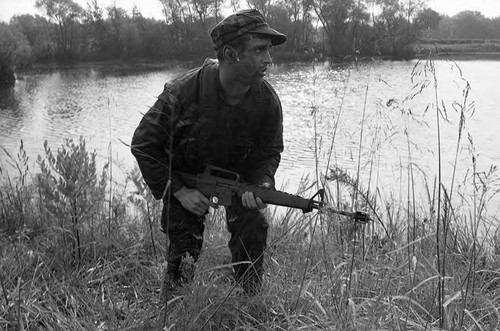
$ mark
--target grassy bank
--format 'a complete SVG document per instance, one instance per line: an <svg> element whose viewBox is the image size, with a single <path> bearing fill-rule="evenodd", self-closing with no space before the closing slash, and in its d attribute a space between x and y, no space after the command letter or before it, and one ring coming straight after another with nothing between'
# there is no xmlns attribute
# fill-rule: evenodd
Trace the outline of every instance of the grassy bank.
<svg viewBox="0 0 500 331"><path fill-rule="evenodd" d="M452 202L459 189L444 184L440 174L428 174L427 201L416 201L411 191L417 165L408 164L408 199L403 204L394 199L382 200L381 188L369 189L359 183L359 176L331 166L327 178L319 178L327 191L328 201L340 209L368 211L374 221L366 225L358 225L351 219L325 210L304 215L294 210L276 214L271 206L268 211L271 224L265 260L265 276L262 294L249 298L232 282L227 235L221 210L212 213L207 222L202 258L198 261L194 282L181 289L179 296L171 300L166 309L158 305L159 290L165 265L166 239L160 231L158 222L161 205L153 199L136 169L128 170L125 182L115 182L111 164L98 169L95 152L87 151L85 140L76 141L69 140L55 150L46 144L33 169L33 156L25 154L22 146L1 164L0 199L0 328L8 330L323 330L495 330L500 326L500 254L496 219L486 213L491 197L497 193L495 168L488 172L472 167L470 178L461 185L471 185L470 195L460 197L467 209ZM462 100L457 100L455 108L461 118L468 110L467 89ZM377 125L363 116L359 135L367 134L367 127ZM429 110L434 113L438 129L445 122L439 109ZM425 64L426 73L434 80L432 62ZM440 166L458 161L438 159ZM320 110L313 106L310 115L315 118ZM360 138L359 160L364 139ZM330 137L333 144L336 126ZM463 131L463 122L456 130Z"/></svg>

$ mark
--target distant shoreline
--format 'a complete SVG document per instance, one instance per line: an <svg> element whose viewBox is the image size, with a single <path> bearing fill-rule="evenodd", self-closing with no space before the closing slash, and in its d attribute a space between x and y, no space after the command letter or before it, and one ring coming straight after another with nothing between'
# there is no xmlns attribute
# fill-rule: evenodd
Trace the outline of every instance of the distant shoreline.
<svg viewBox="0 0 500 331"><path fill-rule="evenodd" d="M444 52L440 53L433 53L432 55L434 59L445 59L468 60L500 60L500 52ZM429 54L420 53L422 54L416 54L415 59L425 59L429 58Z"/></svg>
<svg viewBox="0 0 500 331"><path fill-rule="evenodd" d="M172 59L167 59L159 61L154 61L142 59L133 60L118 60L113 61L109 60L95 61L76 61L61 63L57 62L37 63L26 69L16 70L16 76L21 77L26 75L64 70L85 69L95 68L103 70L110 73L124 71L152 71L166 69L181 66L183 67L190 64L193 67L201 65L204 57L202 55L199 60L195 59L184 60ZM474 44L446 44L449 48L428 44L419 44L420 48L417 53L408 59L396 59L390 56L357 56L353 55L326 57L322 57L316 62L324 62L328 61L338 64L353 62L364 62L373 60L396 61L418 60L427 59L431 56L435 59L478 60L500 60L500 44L498 51L492 51L470 50L476 47ZM275 64L298 63L310 63L316 60L313 57L305 59L299 55L295 60L289 53L281 57L279 53L275 58ZM460 49L453 46L460 45Z"/></svg>
<svg viewBox="0 0 500 331"><path fill-rule="evenodd" d="M414 46L417 57L427 56L431 54L438 57L454 57L478 59L480 58L485 59L500 58L500 40L492 39L420 39Z"/></svg>

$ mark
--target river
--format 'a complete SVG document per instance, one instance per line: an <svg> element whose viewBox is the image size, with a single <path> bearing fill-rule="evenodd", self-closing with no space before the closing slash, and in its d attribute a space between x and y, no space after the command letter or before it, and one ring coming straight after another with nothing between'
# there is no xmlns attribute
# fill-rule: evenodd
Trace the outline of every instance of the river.
<svg viewBox="0 0 500 331"><path fill-rule="evenodd" d="M407 62L375 61L361 62L348 65L332 65L328 63L297 63L273 65L267 77L280 96L283 105L285 149L277 176L277 187L296 193L302 179L312 180L327 173L329 168L336 167L349 176L346 182L359 178L360 187L377 193L377 199L404 203L408 198L408 182L414 182L415 199L424 212L429 204L427 191L431 191L441 163L443 187L459 196L473 195L471 174L474 168L478 174L476 184L483 180L492 198L488 205L488 214L495 218L499 215L499 197L492 192L500 189L498 176L493 167L500 165L500 113L497 109L500 102L500 60L466 60L456 61L440 59L429 62L416 60ZM133 70L108 66L60 70L23 76L12 89L0 91L0 154L2 167L8 169L6 151L15 155L22 141L32 163L43 150L44 139L55 150L68 138L84 137L89 148L96 151L101 161L111 158L117 169L114 174L128 172L136 164L127 146L140 119L161 91L164 83L189 69L190 65L177 65L155 70ZM454 163L457 171L452 186ZM440 139L438 144L438 119ZM439 105L439 117L435 105ZM468 204L461 198L460 204Z"/></svg>

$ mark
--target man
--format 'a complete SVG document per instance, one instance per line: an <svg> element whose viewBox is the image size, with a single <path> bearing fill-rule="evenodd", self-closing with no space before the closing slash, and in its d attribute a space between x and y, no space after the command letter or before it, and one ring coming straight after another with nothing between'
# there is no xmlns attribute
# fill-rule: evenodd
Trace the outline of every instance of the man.
<svg viewBox="0 0 500 331"><path fill-rule="evenodd" d="M167 276L167 287L176 287L193 277L183 269L187 260L197 262L202 245L205 217L213 203L197 189L185 185L176 173L199 174L210 164L239 173L242 181L269 188L274 188L274 176L280 161L280 154L283 150L282 131L282 108L277 94L264 78L267 69L272 62L270 48L285 42L286 36L269 27L262 15L256 10L244 10L229 16L213 27L211 34L219 62L207 59L203 65L166 84L164 90L152 108L146 113L134 134L131 148L146 182L157 199L163 199L162 227L169 237ZM227 227L231 235L229 245L234 263L243 262L234 266L235 277L246 293L253 294L260 288L263 270L263 254L266 247L268 223L260 210L266 207L260 198L247 191L235 205L226 208Z"/></svg>

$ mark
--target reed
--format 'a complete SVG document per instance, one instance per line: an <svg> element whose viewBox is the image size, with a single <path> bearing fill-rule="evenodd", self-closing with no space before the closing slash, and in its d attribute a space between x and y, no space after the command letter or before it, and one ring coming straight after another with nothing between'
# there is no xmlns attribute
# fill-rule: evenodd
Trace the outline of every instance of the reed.
<svg viewBox="0 0 500 331"><path fill-rule="evenodd" d="M314 155L327 154L327 169L315 168L315 178L303 182L300 192L313 185L325 187L329 202L344 210L350 208L369 211L374 221L368 225L358 225L346 217L327 212L306 214L269 207L267 211L272 219L265 262L264 288L260 295L248 298L232 280L228 238L222 210L212 211L207 221L204 247L193 282L180 290L179 295L162 306L159 296L166 253L166 239L159 229L160 204L154 200L136 168L129 171L124 185L116 185L108 166L98 169L94 153L87 151L84 140L68 141L55 152L46 144L44 155L38 158L38 167L32 167L22 144L16 156L7 152L7 165L1 165L0 206L0 328L26 330L414 330L499 329L500 283L499 238L496 218L499 212L488 213L489 204L499 191L497 168L479 169L473 138L467 135L467 119L473 114L473 105L469 100L470 85L463 80L463 99L456 102L457 136L455 158L451 161L452 171L461 166L457 156L464 145L468 148L471 169L457 187L455 175L448 186L441 177L430 175L413 161L417 147L412 140L412 126L419 120L400 103L391 103L406 121L403 136L408 151L401 159L406 186L401 192L384 192L379 185L380 152L386 140L382 111L371 114L368 101L374 82L367 77L356 157L356 170L352 174L337 162L335 143L345 116L344 103L354 67L350 67L329 141L321 141L315 131ZM452 114L439 99L439 74L430 59L418 63L412 75L416 95L427 88L433 89L434 99L424 113L429 112L440 125L447 125ZM416 181L424 175L426 202L418 201ZM311 115L317 125L321 124L322 106L311 102ZM449 161L437 159L438 166L445 168ZM327 145L326 154L320 148Z"/></svg>

